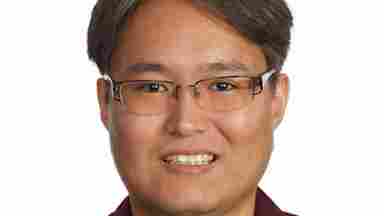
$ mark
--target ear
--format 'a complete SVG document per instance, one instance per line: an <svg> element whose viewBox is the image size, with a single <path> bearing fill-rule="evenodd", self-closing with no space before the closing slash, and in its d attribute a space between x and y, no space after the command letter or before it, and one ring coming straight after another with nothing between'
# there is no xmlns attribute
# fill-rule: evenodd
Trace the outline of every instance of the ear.
<svg viewBox="0 0 384 216"><path fill-rule="evenodd" d="M284 116L288 100L289 92L289 79L287 75L282 73L278 73L275 82L275 88L273 92L272 99L272 118L273 130L277 129L277 128L280 124Z"/></svg>
<svg viewBox="0 0 384 216"><path fill-rule="evenodd" d="M109 105L108 107L109 99L109 87L110 87L108 82L102 78L99 78L97 81L97 93L98 101L100 112L100 116L103 124L106 129L108 130L109 114Z"/></svg>

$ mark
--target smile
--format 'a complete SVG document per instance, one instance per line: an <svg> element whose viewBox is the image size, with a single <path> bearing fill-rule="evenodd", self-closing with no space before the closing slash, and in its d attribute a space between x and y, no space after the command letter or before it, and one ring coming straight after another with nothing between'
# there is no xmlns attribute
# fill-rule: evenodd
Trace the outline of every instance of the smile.
<svg viewBox="0 0 384 216"><path fill-rule="evenodd" d="M197 154L174 154L167 157L161 160L164 167L169 173L178 174L199 175L203 174L207 174L211 172L219 165L218 160L219 162L219 158L216 154L204 153L199 153Z"/></svg>
<svg viewBox="0 0 384 216"><path fill-rule="evenodd" d="M184 155L180 154L182 155L173 155L168 157L164 159L164 163L165 162L169 164L173 164L178 165L176 164L185 165L205 165L209 164L214 161L215 157L213 154L202 154L188 155Z"/></svg>

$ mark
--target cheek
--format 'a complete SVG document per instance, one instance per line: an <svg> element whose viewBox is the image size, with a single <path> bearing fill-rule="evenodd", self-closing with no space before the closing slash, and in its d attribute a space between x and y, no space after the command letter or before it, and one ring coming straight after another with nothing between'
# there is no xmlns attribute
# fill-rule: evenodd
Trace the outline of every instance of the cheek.
<svg viewBox="0 0 384 216"><path fill-rule="evenodd" d="M252 107L245 110L241 110L227 114L225 117L217 120L218 124L217 128L220 128L222 135L226 137L229 142L234 145L236 144L241 145L243 142L243 145L250 144L259 146L264 145L269 142L272 137L272 133L271 114L267 106L259 106L257 109Z"/></svg>
<svg viewBox="0 0 384 216"><path fill-rule="evenodd" d="M145 162L152 154L150 153L154 151L158 141L159 127L160 124L157 124L158 120L155 120L149 117L138 116L130 114L116 114L112 120L112 131L110 131L111 137L111 145L113 154L117 163L125 167L130 166L145 166Z"/></svg>
<svg viewBox="0 0 384 216"><path fill-rule="evenodd" d="M232 159L232 163L237 165L243 165L247 164L250 172L261 172L263 168L269 160L272 149L273 135L272 133L271 114L269 103L262 101L262 105L254 106L241 110L227 114L225 117L218 121L218 125L217 128L221 128L221 133L226 139L229 144L229 148L228 151L234 155L238 155L238 157ZM249 166L249 164L254 164L254 166Z"/></svg>
<svg viewBox="0 0 384 216"><path fill-rule="evenodd" d="M152 145L156 143L156 138L159 133L160 124L157 124L159 121L147 116L139 116L131 114L122 114L118 115L115 115L113 119L113 133L115 138L121 146L121 148L125 147L126 148L134 148L135 146L139 146L142 148L148 148Z"/></svg>
<svg viewBox="0 0 384 216"><path fill-rule="evenodd" d="M263 174L271 155L273 138L272 129L270 109L266 106L260 106L256 108L240 111L227 116L220 122L222 126L222 133L228 140L230 149L229 150L233 155L237 155L237 157L232 158L230 168L235 176L242 176L250 181L254 181L254 178L260 179ZM242 172L239 171L238 167L244 167Z"/></svg>
<svg viewBox="0 0 384 216"><path fill-rule="evenodd" d="M158 145L159 139L158 135L160 122L158 119L156 120L149 117L137 116L130 114L117 114L112 118L113 131L110 132L111 138L111 148L115 164L122 179L128 188L141 188L141 185L150 185L152 183L149 173L153 171L151 162ZM137 170L143 170L143 172L137 172Z"/></svg>

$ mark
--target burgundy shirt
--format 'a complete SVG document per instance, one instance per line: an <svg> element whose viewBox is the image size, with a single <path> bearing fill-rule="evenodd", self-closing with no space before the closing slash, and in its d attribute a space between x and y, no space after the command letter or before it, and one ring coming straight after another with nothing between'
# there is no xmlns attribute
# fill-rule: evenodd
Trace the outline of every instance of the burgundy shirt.
<svg viewBox="0 0 384 216"><path fill-rule="evenodd" d="M255 206L255 215L260 216L295 216L295 215L288 213L284 212L280 209L277 206L260 188L258 188L256 197ZM108 216L133 216L131 212L131 206L130 208L129 198L127 197L119 206L114 213L113 213Z"/></svg>

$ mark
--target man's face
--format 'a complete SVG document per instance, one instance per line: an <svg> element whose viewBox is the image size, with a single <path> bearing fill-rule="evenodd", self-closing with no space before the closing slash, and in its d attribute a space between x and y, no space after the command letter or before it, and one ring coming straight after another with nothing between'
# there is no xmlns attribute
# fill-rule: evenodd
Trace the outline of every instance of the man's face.
<svg viewBox="0 0 384 216"><path fill-rule="evenodd" d="M102 119L110 134L113 154L118 171L129 192L134 211L142 213L137 215L149 215L152 210L158 214L164 213L179 215L183 213L195 213L214 212L220 215L227 215L230 211L242 212L250 211L254 202L257 185L267 166L272 150L272 132L282 118L286 102L287 90L287 79L285 75L280 75L275 96L267 85L261 94L257 95L249 106L231 112L213 112L200 109L188 87L180 90L177 102L172 111L159 115L139 115L125 112L125 108L113 99L107 106L103 93L107 91L101 80L98 81L99 98ZM267 67L265 57L260 49L237 33L232 27L200 8L195 7L185 1L153 1L149 0L139 7L135 14L129 18L127 26L120 36L119 44L112 57L112 78L119 81L132 79L169 80L182 85L187 85L201 79L207 78L207 72L202 69L210 63L238 63L246 65L253 73L248 75L257 75L265 71ZM182 149L204 149L213 150L218 153L219 158L208 172L193 174L173 171L167 168L161 158L165 153ZM129 66L140 63L160 64L163 68L162 72L146 69L145 73L135 73L128 71ZM235 70L219 70L217 75L245 75Z"/></svg>

